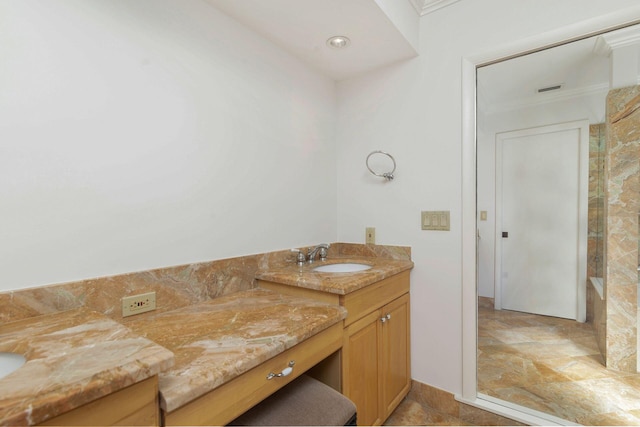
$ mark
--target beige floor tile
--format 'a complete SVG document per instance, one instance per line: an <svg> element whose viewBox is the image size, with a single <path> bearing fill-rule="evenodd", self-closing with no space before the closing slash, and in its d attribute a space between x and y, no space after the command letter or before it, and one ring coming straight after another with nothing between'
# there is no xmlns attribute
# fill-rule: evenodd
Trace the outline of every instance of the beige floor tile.
<svg viewBox="0 0 640 427"><path fill-rule="evenodd" d="M480 307L478 324L479 334L478 369L478 388L483 393L585 425L640 425L640 375L627 373L605 368L590 324L544 316L528 315L504 310L497 312L485 307Z"/></svg>
<svg viewBox="0 0 640 427"><path fill-rule="evenodd" d="M617 373L619 380L627 384L636 390L640 390L640 374L630 374L625 372L617 371L613 371Z"/></svg>
<svg viewBox="0 0 640 427"><path fill-rule="evenodd" d="M578 419L577 422L583 425L592 426L615 426L630 425L628 426L640 425L640 413L636 414L629 412L617 412L613 413L609 413L590 415Z"/></svg>
<svg viewBox="0 0 640 427"><path fill-rule="evenodd" d="M516 328L510 329L504 328L506 329L501 329L488 331L487 335L493 337L499 342L505 344L512 344L529 343L533 341L533 339L525 333L521 332L526 328Z"/></svg>
<svg viewBox="0 0 640 427"><path fill-rule="evenodd" d="M514 354L502 353L494 353L491 358L482 358L478 365L478 381L481 386L480 389L509 388L507 387L530 385L553 382L569 381L568 377L557 372L540 362L519 356Z"/></svg>
<svg viewBox="0 0 640 427"><path fill-rule="evenodd" d="M542 363L548 368L570 380L575 381L589 379L610 377L612 374L607 372L603 367L602 357L599 355L591 355L576 357L564 357L544 360Z"/></svg>
<svg viewBox="0 0 640 427"><path fill-rule="evenodd" d="M505 348L504 351L516 354L535 360L541 360L554 359L560 357L574 357L585 356L597 353L597 344L594 342L581 342L582 337L573 340L565 339L554 341L534 342L514 343Z"/></svg>
<svg viewBox="0 0 640 427"><path fill-rule="evenodd" d="M415 401L410 399L405 399L388 419L384 424L388 426L426 426L445 425L449 426L460 425L468 425L461 420L447 415L426 406L422 405Z"/></svg>

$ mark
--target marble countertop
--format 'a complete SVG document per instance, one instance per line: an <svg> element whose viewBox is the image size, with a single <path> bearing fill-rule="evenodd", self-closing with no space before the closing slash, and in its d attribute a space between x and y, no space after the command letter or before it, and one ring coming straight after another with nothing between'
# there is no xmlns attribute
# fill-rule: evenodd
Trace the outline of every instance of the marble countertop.
<svg viewBox="0 0 640 427"><path fill-rule="evenodd" d="M33 317L0 325L0 352L12 352L24 355L27 360L24 366L0 380L0 425L22 425L39 423L155 375L159 376L160 402L165 411L171 412L314 335L343 320L347 311L341 306L281 294L259 288L235 293L165 312L147 313L139 318L128 318L125 325L84 307ZM299 267L295 264L258 271L255 278L344 295L414 267L410 260L354 256L332 258ZM320 273L311 271L314 267L338 262L364 263L373 266L369 270L353 273Z"/></svg>
<svg viewBox="0 0 640 427"><path fill-rule="evenodd" d="M391 276L413 268L414 262L407 260L366 257L335 257L322 261L317 260L313 263L300 266L294 263L286 267L265 269L257 272L256 278L262 280L342 295L348 294ZM325 273L312 271L318 266L338 263L356 263L369 265L373 268L364 271L345 273Z"/></svg>
<svg viewBox="0 0 640 427"><path fill-rule="evenodd" d="M22 354L27 360L23 366L0 380L0 425L29 425L39 423L157 374L173 366L174 356L170 351L147 339L133 333L122 325L100 314L83 308L40 316L0 325L0 351Z"/></svg>
<svg viewBox="0 0 640 427"><path fill-rule="evenodd" d="M344 308L311 300L287 296L263 289L252 289L217 298L212 300L133 321L127 324L134 332L167 348L175 354L175 365L161 373L159 380L161 406L169 413L256 366L344 319L347 313Z"/></svg>

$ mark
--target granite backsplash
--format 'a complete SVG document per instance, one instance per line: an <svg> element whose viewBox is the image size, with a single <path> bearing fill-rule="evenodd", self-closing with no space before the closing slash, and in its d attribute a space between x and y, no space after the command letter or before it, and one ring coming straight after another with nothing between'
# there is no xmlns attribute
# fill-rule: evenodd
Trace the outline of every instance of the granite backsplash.
<svg viewBox="0 0 640 427"><path fill-rule="evenodd" d="M103 314L123 324L146 315L155 314L198 303L233 293L254 288L256 271L278 267L295 262L295 253L288 250L161 268L151 270L11 291L0 293L0 323L6 323L31 317L84 307ZM346 243L332 243L327 258L354 257L388 258L411 260L411 247L397 246L369 245ZM156 311L122 318L121 297L137 294L156 291Z"/></svg>

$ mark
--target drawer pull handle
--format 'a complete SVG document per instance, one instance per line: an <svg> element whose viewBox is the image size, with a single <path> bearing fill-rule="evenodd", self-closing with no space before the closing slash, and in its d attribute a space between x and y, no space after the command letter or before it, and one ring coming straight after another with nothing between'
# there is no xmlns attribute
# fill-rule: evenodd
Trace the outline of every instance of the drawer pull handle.
<svg viewBox="0 0 640 427"><path fill-rule="evenodd" d="M270 380L277 377L285 377L289 375L293 372L293 366L295 365L295 361L291 360L286 368L282 370L282 372L275 374L272 372L269 373L265 379Z"/></svg>
<svg viewBox="0 0 640 427"><path fill-rule="evenodd" d="M386 321L391 319L391 314L387 314L387 315L383 317L380 319L382 323L386 323Z"/></svg>

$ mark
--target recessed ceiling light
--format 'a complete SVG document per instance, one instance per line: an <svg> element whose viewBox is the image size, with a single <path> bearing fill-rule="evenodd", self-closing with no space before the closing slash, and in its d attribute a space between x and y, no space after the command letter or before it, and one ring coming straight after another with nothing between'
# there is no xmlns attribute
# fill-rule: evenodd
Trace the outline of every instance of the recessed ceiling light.
<svg viewBox="0 0 640 427"><path fill-rule="evenodd" d="M327 45L332 48L339 49L345 48L350 45L351 42L349 38L345 36L333 36L326 41Z"/></svg>

